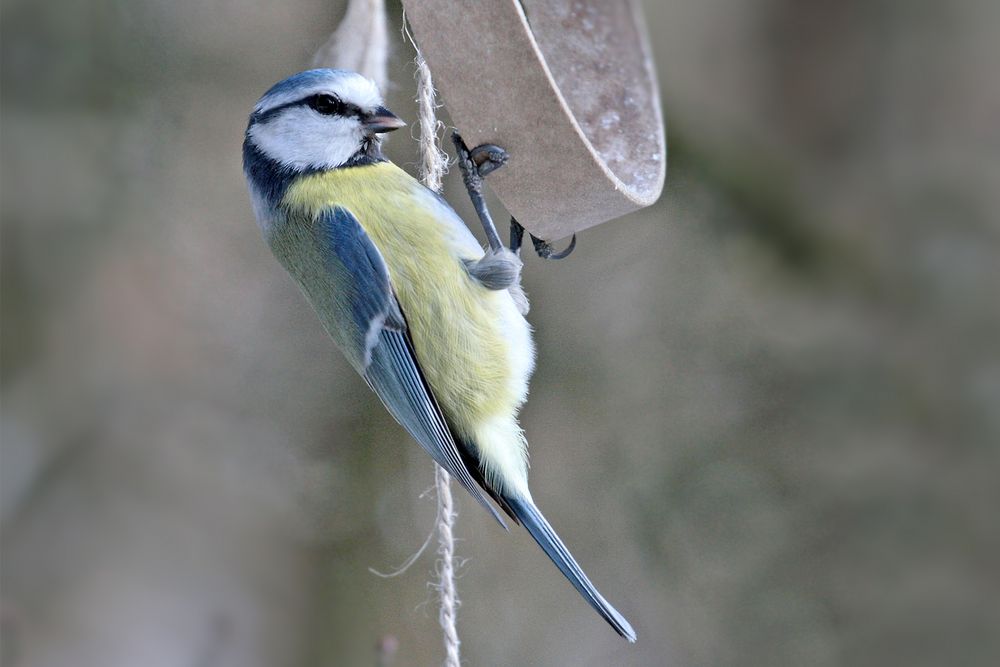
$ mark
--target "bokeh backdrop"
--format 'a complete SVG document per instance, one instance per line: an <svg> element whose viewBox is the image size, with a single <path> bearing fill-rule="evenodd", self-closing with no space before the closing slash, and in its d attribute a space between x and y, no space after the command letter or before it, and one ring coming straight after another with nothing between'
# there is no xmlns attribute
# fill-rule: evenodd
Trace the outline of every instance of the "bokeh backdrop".
<svg viewBox="0 0 1000 667"><path fill-rule="evenodd" d="M657 206L582 233L576 253L564 263L525 262L540 359L523 420L531 444L535 497L599 586L635 624L640 640L629 647L603 625L523 533L503 534L468 498L460 497L459 541L462 650L467 665L996 665L1000 659L1000 538L996 516L1000 501L1000 76L1000 5L992 0L803 2L790 0L646 2L669 131L669 185ZM259 239L241 174L240 149L247 112L267 85L305 66L342 15L341 3L328 1L4 0L0 17L2 52L2 342L0 500L2 504L2 660L12 667L433 665L442 661L430 550L398 578L378 578L417 550L433 527L432 466L341 359L302 297ZM407 120L415 117L412 51L400 34L400 6L392 1L391 107ZM390 137L390 157L414 172L417 145L405 131ZM446 193L468 220L471 212L453 173Z"/></svg>

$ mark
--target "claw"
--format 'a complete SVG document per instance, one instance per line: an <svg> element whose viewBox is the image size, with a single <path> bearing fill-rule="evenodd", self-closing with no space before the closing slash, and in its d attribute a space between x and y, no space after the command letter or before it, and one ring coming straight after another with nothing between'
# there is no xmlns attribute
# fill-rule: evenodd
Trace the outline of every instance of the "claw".
<svg viewBox="0 0 1000 667"><path fill-rule="evenodd" d="M576 234L573 235L567 248L558 253L554 252L552 246L547 242L529 233L535 252L540 258L548 260L560 260L566 258L572 253L576 246ZM510 250L518 255L522 245L525 229L512 215L510 225Z"/></svg>
<svg viewBox="0 0 1000 667"><path fill-rule="evenodd" d="M573 235L567 248L562 251L557 253L553 252L553 249L549 243L538 238L532 234L531 237L534 248L539 257L548 260L560 260L569 256L575 248L576 244L576 234Z"/></svg>
<svg viewBox="0 0 1000 667"><path fill-rule="evenodd" d="M460 160L468 168L475 171L478 176L482 178L506 164L509 159L509 154L503 148L493 144L482 144L471 149L468 148L460 134L457 130L453 130L451 136Z"/></svg>
<svg viewBox="0 0 1000 667"><path fill-rule="evenodd" d="M509 158L509 154L501 147L491 144L482 144L471 149L468 153L469 157L476 166L480 177L484 177L506 164Z"/></svg>

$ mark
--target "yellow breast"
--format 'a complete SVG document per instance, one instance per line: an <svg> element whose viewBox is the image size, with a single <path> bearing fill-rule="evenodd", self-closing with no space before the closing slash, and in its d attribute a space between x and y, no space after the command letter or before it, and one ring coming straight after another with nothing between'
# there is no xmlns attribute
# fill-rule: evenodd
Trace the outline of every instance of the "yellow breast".
<svg viewBox="0 0 1000 667"><path fill-rule="evenodd" d="M322 210L339 204L352 212L381 253L388 267L391 283L408 323L419 363L444 413L461 437L473 438L479 426L494 417L514 414L523 398L511 376L509 342L504 331L505 293L489 291L469 276L460 260L481 257L482 249L456 237L454 228L441 218L439 205L432 194L394 164L386 163L340 169L299 178L288 190L283 203L290 210L304 213L311 219Z"/></svg>

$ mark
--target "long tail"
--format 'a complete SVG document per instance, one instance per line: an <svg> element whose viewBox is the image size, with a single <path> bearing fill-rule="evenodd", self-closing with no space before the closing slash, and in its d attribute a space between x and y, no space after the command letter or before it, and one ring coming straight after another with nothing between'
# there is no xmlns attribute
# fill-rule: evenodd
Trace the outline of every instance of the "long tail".
<svg viewBox="0 0 1000 667"><path fill-rule="evenodd" d="M595 588L548 522L531 501L505 495L504 499L517 518L563 574L585 599L619 634L630 642L635 642L636 638L635 632L629 622L612 606L604 598Z"/></svg>

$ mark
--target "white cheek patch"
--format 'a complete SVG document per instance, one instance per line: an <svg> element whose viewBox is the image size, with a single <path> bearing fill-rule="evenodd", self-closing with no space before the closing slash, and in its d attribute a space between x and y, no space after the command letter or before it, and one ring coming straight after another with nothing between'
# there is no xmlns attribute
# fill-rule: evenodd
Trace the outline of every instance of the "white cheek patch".
<svg viewBox="0 0 1000 667"><path fill-rule="evenodd" d="M283 165L298 170L313 169L330 169L344 164L359 150L364 139L364 132L358 119L320 115L307 107L289 107L266 122L253 125L249 131L250 140L267 156Z"/></svg>

